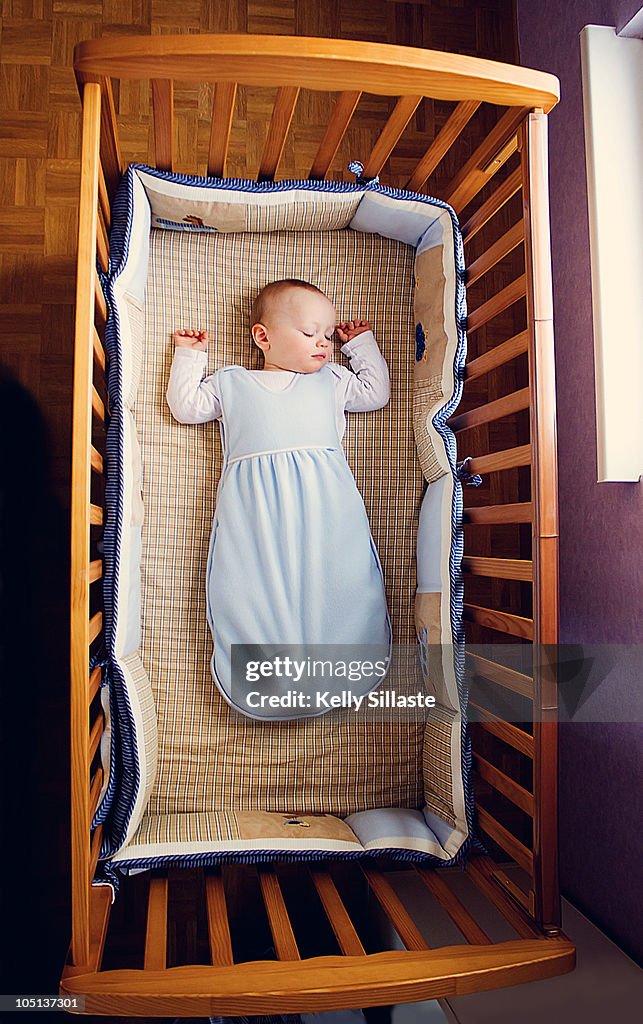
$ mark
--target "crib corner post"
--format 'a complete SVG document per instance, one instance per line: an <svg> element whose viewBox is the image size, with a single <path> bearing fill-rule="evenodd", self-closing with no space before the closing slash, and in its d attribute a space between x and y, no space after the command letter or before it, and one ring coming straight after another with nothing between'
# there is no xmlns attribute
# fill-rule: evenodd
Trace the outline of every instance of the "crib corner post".
<svg viewBox="0 0 643 1024"><path fill-rule="evenodd" d="M555 377L550 227L549 223L547 117L542 110L533 110L524 118L521 129L521 166L524 222L529 374L530 382L530 430L533 455L531 488L534 510L532 540L534 571L534 791L537 813L534 819L533 845L534 859L534 917L544 931L559 928L561 919L558 869L557 768L558 677L557 671L559 632L558 501Z"/></svg>

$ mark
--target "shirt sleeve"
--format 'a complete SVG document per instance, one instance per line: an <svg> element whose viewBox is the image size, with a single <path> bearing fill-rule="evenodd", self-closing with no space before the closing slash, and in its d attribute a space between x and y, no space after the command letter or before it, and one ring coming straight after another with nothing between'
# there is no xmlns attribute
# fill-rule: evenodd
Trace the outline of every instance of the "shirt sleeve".
<svg viewBox="0 0 643 1024"><path fill-rule="evenodd" d="M342 346L341 351L350 359L350 369L338 364L330 364L338 379L338 389L342 398L343 409L350 412L358 412L375 410L384 407L390 399L390 382L388 366L382 354L372 331L367 331L360 334Z"/></svg>
<svg viewBox="0 0 643 1024"><path fill-rule="evenodd" d="M222 413L217 372L204 378L203 373L207 365L207 352L181 347L175 349L166 396L168 404L173 415L179 422L187 424L198 424L222 418Z"/></svg>

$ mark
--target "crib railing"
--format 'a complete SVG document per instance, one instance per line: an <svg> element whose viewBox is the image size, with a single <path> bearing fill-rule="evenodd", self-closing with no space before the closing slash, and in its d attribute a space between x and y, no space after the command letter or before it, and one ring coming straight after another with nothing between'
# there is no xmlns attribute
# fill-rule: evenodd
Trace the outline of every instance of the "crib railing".
<svg viewBox="0 0 643 1024"><path fill-rule="evenodd" d="M487 349L467 364L465 386L526 355L528 364L526 385L487 403L479 403L452 418L451 425L471 456L470 473L499 473L527 465L530 469L530 499L470 507L465 510L464 525L531 524L531 558L495 558L464 555L464 576L519 581L531 584L531 615L467 602L465 587L465 620L501 639L532 641L532 674L518 672L474 654L469 657L470 675L530 699L533 710L531 731L503 720L472 702L480 730L532 763L530 789L516 782L515 775L493 764L474 746L474 764L478 778L531 819L531 849L478 802L478 827L527 873L530 880L528 896L498 867L497 880L522 904L546 932L555 932L560 924L557 860L557 685L554 650L558 640L558 547L556 429L552 298L547 178L547 121L541 110L523 116L509 141L505 130L495 136L501 148L491 170L518 149L521 163L465 222L462 230L466 249L477 232L507 204L516 191L522 190L522 216L468 266L467 287L481 280L512 250L524 245L525 271L468 312L469 339L506 310L522 305L526 328ZM472 437L473 429L524 412L529 412L527 443L489 454L479 450L489 437ZM480 189L482 179L475 174L490 152L484 143L484 159L469 160L451 197L460 211Z"/></svg>
<svg viewBox="0 0 643 1024"><path fill-rule="evenodd" d="M463 408L451 421L462 455L471 455L470 472L484 475L491 501L474 504L468 496L465 518L465 621L468 641L509 640L534 648L533 672L519 671L472 650L467 661L470 677L530 700L533 708L532 722L520 727L477 705L474 738L478 828L504 857L502 866L481 858L468 869L477 885L505 912L551 936L560 925L556 843L556 671L551 652L558 639L557 500L554 364L548 218L546 113L558 100L558 82L553 76L483 60L402 47L290 37L220 35L93 40L76 47L76 74L83 98L83 142L76 325L72 521L72 678L73 964L85 965L100 955L109 890L92 887L102 830L89 831L102 783L100 768L90 775L103 724L100 711L87 721L101 681L100 668L89 669L91 654L101 642L102 612L92 609L92 594L102 569L91 551L91 529L102 524L103 511L92 495L104 468L99 439L107 413L104 381L106 356L101 339L107 313L95 268L108 262L109 205L124 167L111 78L151 80L152 132L157 166L170 170L176 165L174 80L214 83L206 167L209 174L225 176L239 84L277 88L269 130L256 175L261 180L273 180L281 164L301 87L334 93L334 108L307 174L311 178L328 177L364 94L394 96L397 103L363 161L365 179L385 170L423 96L452 101L455 107L434 139L419 146L399 184L448 200L460 216L468 266L470 358L466 370ZM507 108L454 175L444 171L482 102ZM500 557L495 549L471 553L471 530L490 531L499 527L520 530L520 556ZM529 820L529 838L484 797L499 798ZM508 393L493 397L497 373L514 383ZM511 259L523 251L525 264L513 273ZM527 886L516 884L513 867L526 872ZM519 192L523 215L514 216Z"/></svg>
<svg viewBox="0 0 643 1024"><path fill-rule="evenodd" d="M71 692L70 697L72 760L71 783L72 813L72 952L74 963L86 963L89 958L89 923L92 912L90 902L102 899L91 886L100 852L102 825L90 832L103 784L103 770L96 762L104 725L99 695L102 679L99 654L102 646L103 618L99 586L104 570L94 534L104 525L103 477L104 471L104 436L108 411L106 381L107 356L102 338L108 312L96 268L96 259L103 270L107 270L109 254L108 229L110 220L109 207L99 156L101 103L100 86L89 84L84 89L78 264L76 302L72 466L71 537Z"/></svg>
<svg viewBox="0 0 643 1024"><path fill-rule="evenodd" d="M257 178L272 181L278 169L301 88L337 93L334 109L309 172L309 178L325 178L364 93L398 97L396 105L364 163L364 177L378 176L423 97L458 101L451 117L420 159L405 187L419 189L467 125L482 101L511 108L456 178L444 197L458 210L474 183L484 183L517 148L516 131L526 109L550 110L558 100L558 82L554 76L486 60L412 48L351 41L263 35L226 35L200 36L159 36L99 40L78 44L74 55L78 82L92 81L100 83L102 96L102 159L108 188L115 189L122 167L111 78L130 80L147 79L151 82L153 133L157 167L172 171L175 162L174 113L174 82L215 82L207 166L208 174L224 176L238 84L278 88Z"/></svg>

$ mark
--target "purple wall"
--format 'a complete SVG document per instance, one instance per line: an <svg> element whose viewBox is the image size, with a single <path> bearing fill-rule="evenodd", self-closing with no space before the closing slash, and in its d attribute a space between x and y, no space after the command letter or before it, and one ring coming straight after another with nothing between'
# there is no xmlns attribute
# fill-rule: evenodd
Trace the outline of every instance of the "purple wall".
<svg viewBox="0 0 643 1024"><path fill-rule="evenodd" d="M641 643L643 583L643 483L597 483L592 314L579 31L587 24L624 25L641 5L633 0L516 0L521 64L553 73L560 79L561 101L549 117L550 183L558 413L561 607L561 644L600 644ZM641 891L641 793L643 731L640 725L596 723L560 727L560 828L561 884L563 893L632 956L643 961L643 936L633 894ZM624 723L634 715L631 693L617 669L601 686L601 702L619 710L610 716ZM633 673L632 686L641 687L640 677Z"/></svg>
<svg viewBox="0 0 643 1024"><path fill-rule="evenodd" d="M605 19L602 23L614 25L619 32L633 17L637 13L641 6L641 0L605 0L603 6Z"/></svg>

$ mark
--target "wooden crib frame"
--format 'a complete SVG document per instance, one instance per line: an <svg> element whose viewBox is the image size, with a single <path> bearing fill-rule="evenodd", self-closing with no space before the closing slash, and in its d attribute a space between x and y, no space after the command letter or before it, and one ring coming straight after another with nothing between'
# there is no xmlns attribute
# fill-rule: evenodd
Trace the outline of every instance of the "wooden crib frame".
<svg viewBox="0 0 643 1024"><path fill-rule="evenodd" d="M573 969L574 947L561 932L557 866L557 802L556 669L548 655L558 638L557 491L554 364L547 174L547 113L558 100L558 81L551 75L480 59L390 45L310 38L227 34L113 38L82 43L76 48L75 70L84 106L76 316L73 436L71 614L72 870L72 936L60 994L86 996L85 1012L116 1015L250 1014L377 1006L467 993L549 977ZM336 93L336 105L308 176L325 178L363 92L398 98L364 166L364 178L378 176L423 96L456 103L445 125L416 156L407 187L446 199L460 214L490 182L485 198L463 224L465 245L521 190L523 218L483 251L469 268L467 285L479 280L519 245L524 245L525 272L477 306L468 311L470 336L515 304L526 304L526 328L469 360L466 370L464 408L450 423L455 432L465 431L472 472L500 475L522 466L530 478L530 497L465 509L465 525L531 524L531 559L472 556L464 553L465 577L520 581L533 589L532 615L519 615L497 587L485 607L465 599L467 639L484 637L487 629L531 643L538 654L532 678L474 655L468 669L499 687L528 697L534 705L533 726L522 729L487 712L474 730L474 765L479 787L502 796L532 820L530 844L480 803L476 823L496 857L474 853L464 869L415 870L463 935L463 944L431 949L390 883L392 865L382 862L359 869L407 949L366 954L328 866L298 866L312 880L343 955L300 958L275 865L256 867L278 961L234 963L222 873L213 869L203 877L211 963L167 967L168 877L155 871L149 880L143 969L105 969L102 963L111 910L110 887L92 885L100 849L102 827L90 831L103 780L97 754L104 723L97 698L102 668L89 669L89 654L101 641L100 585L103 565L94 543L103 521L101 440L107 420L106 353L102 338L108 313L95 267L108 267L110 204L123 169L111 79L151 80L156 166L173 168L173 81L215 83L207 173L224 177L237 84L278 88L258 179L275 178L301 86ZM487 137L463 163L446 189L434 189L433 174L483 101L505 108ZM454 878L466 876L520 936L514 941L493 943L455 891ZM529 380L511 394L482 403L470 385L527 353ZM529 415L529 439L493 453L484 448L485 425L522 412ZM532 765L530 782L521 786L507 769L513 750ZM519 150L519 164L496 188L492 176ZM492 763L485 743L491 736L503 742L501 763ZM528 877L526 889L513 879L516 864Z"/></svg>

